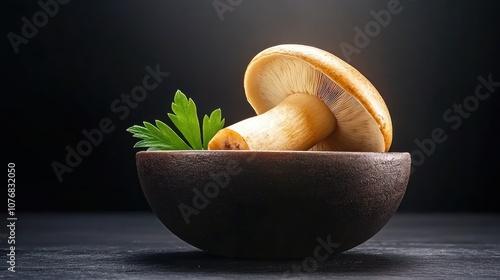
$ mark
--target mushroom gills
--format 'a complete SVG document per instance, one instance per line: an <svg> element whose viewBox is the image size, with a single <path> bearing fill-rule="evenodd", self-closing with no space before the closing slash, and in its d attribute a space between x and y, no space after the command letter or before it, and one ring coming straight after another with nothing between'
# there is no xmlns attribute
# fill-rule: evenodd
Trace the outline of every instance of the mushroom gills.
<svg viewBox="0 0 500 280"><path fill-rule="evenodd" d="M335 130L322 141L313 146L310 150L323 151L345 151L376 152L381 152L385 151L385 143L378 124L360 103L351 95L323 74L322 73L320 85L318 89L318 95L327 105L336 116L337 124Z"/></svg>

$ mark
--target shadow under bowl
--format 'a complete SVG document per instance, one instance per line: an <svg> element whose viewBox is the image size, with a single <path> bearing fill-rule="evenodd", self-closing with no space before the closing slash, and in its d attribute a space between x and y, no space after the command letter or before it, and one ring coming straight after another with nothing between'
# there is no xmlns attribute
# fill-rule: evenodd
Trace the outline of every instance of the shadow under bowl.
<svg viewBox="0 0 500 280"><path fill-rule="evenodd" d="M136 158L139 179L146 198L151 208L164 225L173 233L186 242L200 249L220 256L244 258L301 258L334 254L350 249L368 240L384 226L397 209L404 195L410 175L411 160L409 153L321 152L305 151L145 151L137 153Z"/></svg>

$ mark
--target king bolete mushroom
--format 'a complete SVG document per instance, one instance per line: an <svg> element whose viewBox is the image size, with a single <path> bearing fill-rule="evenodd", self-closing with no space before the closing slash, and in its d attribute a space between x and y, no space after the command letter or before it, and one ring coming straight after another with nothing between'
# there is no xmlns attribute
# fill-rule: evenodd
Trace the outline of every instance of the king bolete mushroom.
<svg viewBox="0 0 500 280"><path fill-rule="evenodd" d="M249 64L244 77L244 86L247 99L256 112L257 116L246 119L221 130L213 137L208 146L210 150L320 150L343 151L384 152L389 150L392 140L392 123L386 104L376 89L360 72L344 61L330 53L314 47L291 44L273 46L257 54Z"/></svg>

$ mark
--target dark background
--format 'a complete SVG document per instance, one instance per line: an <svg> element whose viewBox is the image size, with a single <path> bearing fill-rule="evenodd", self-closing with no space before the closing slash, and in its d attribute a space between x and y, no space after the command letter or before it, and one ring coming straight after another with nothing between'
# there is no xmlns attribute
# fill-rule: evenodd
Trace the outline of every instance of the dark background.
<svg viewBox="0 0 500 280"><path fill-rule="evenodd" d="M219 17L211 1L178 0L166 1L73 1L59 7L59 9L27 44L20 44L16 55L7 35L10 31L21 36L24 16L33 22L33 14L42 9L36 1L3 1L2 13L2 112L3 116L2 137L4 164L15 161L17 178L17 211L72 211L147 210L148 206L141 192L135 169L135 140L125 129L144 120L165 119L175 91L179 89L195 100L201 115L220 107L228 125L253 115L253 111L245 99L242 83L246 66L253 56L269 46L284 43L301 43L322 48L344 58L339 45L343 42L353 44L355 26L362 28L373 19L369 12L386 9L388 1L303 1L233 0L234 8ZM486 78L490 73L494 81L500 81L499 1L419 1L401 0L402 12L392 16L391 21L359 54L352 54L350 63L366 76L382 94L391 112L394 128L394 139L391 151L413 151L418 149L415 140L429 138L435 128L442 128L447 136L413 173L400 211L498 211L499 164L496 159L500 154L498 130L499 97L500 87L454 130L451 123L443 120L443 113L474 93L480 75ZM64 164L67 144L74 148L84 137L81 131L97 128L103 118L110 118L116 127L72 172L63 175L63 181L59 182L51 166L55 160ZM153 68L157 65L170 75L122 120L111 109L112 102L141 83L148 65Z"/></svg>

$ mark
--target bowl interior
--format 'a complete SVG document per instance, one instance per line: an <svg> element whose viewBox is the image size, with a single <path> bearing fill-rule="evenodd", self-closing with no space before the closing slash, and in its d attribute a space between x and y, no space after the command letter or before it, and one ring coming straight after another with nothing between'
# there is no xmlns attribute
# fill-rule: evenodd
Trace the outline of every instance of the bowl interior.
<svg viewBox="0 0 500 280"><path fill-rule="evenodd" d="M410 155L406 153L320 152L274 151L148 151L137 153L136 158L139 178L145 195L153 211L167 228L186 242L200 249L222 256L252 258L302 258L315 255L335 254L352 248L367 240L382 228L394 213L404 195L410 174Z"/></svg>

